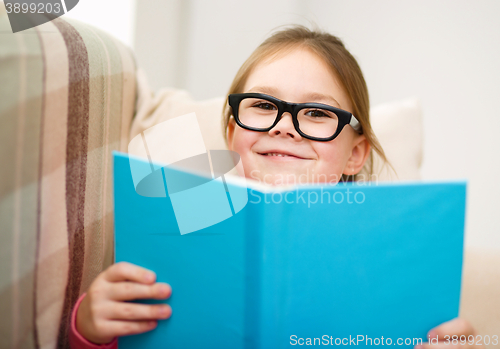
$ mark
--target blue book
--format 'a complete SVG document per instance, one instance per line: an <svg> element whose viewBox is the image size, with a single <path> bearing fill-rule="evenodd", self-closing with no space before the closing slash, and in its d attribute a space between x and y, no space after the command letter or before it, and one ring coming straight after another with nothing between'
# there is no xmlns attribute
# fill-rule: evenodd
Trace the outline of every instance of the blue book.
<svg viewBox="0 0 500 349"><path fill-rule="evenodd" d="M222 173L210 176L152 163L120 153L114 153L115 262L126 261L153 270L159 281L169 283L173 291L171 298L164 301L144 300L145 304L165 302L171 305L173 313L170 319L160 321L156 329L147 333L119 338L119 348L246 348L287 348L299 345L312 345L373 347L380 345L397 345L402 348L412 348L422 339L425 343L427 332L432 328L459 315L463 247L466 187L465 182L374 184L307 185L270 190L245 186L244 181L232 181Z"/></svg>

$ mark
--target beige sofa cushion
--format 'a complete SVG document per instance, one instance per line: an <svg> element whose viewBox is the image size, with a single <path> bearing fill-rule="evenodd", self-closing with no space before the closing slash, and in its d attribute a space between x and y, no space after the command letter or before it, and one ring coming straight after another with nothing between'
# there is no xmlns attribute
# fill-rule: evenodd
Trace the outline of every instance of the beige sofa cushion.
<svg viewBox="0 0 500 349"><path fill-rule="evenodd" d="M460 316L466 319L472 323L479 334L492 336L497 334L499 342L497 346L490 345L489 348L500 348L500 253L497 249L477 248L467 248L466 253L465 252L462 286L461 309Z"/></svg>

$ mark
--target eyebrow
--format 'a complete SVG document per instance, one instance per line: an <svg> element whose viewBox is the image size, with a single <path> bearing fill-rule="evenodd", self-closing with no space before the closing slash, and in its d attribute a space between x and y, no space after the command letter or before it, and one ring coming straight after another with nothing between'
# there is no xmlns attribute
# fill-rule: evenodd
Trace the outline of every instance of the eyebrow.
<svg viewBox="0 0 500 349"><path fill-rule="evenodd" d="M332 96L315 92L310 93L305 93L304 98L309 102L328 101L332 103L338 107L342 109L339 102ZM252 88L247 92L255 92L267 94L275 97L278 95L278 91L276 88L268 86L257 86Z"/></svg>

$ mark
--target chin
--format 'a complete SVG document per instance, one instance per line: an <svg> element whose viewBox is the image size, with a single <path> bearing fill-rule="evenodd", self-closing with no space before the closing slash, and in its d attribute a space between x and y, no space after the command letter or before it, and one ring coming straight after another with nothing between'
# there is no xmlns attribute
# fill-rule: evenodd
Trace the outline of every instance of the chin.
<svg viewBox="0 0 500 349"><path fill-rule="evenodd" d="M251 178L263 183L275 186L291 185L298 184L305 184L311 182L310 174L306 172L290 172L282 171L278 172L272 171L267 171L258 169L254 169L248 173L246 173L246 177Z"/></svg>

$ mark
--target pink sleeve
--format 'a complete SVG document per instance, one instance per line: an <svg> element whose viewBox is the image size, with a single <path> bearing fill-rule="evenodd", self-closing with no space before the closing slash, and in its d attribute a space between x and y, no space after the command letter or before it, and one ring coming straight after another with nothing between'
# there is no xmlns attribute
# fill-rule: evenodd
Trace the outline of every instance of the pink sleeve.
<svg viewBox="0 0 500 349"><path fill-rule="evenodd" d="M76 326L76 314L79 306L86 294L84 293L78 300L75 305L72 312L71 317L71 323L69 337L70 348L73 349L117 349L118 347L117 338L114 338L112 342L105 344L96 344L91 342L86 339L77 331Z"/></svg>

